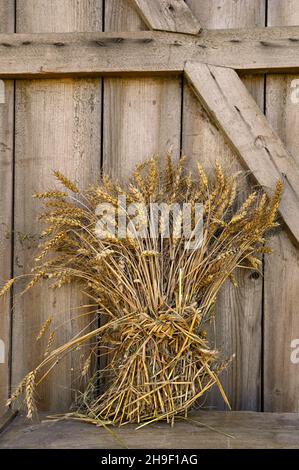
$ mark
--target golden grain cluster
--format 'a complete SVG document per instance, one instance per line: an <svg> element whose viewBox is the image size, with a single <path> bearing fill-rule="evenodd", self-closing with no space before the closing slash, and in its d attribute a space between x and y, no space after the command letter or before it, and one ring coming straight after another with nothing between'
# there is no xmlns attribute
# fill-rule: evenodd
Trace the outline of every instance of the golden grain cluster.
<svg viewBox="0 0 299 470"><path fill-rule="evenodd" d="M11 397L10 403L24 393L30 418L34 408L34 390L54 366L59 367L59 359L84 344L90 345L82 370L82 376L87 377L87 384L77 404L77 412L72 413L72 417L99 424L147 423L162 419L172 422L177 415L186 414L213 385L218 386L224 400L228 403L219 379L220 372L226 365L217 359L217 351L212 348L207 337L206 327L214 312L218 291L227 279L236 284L233 272L238 268L258 269L260 264L259 254L270 251L265 247L265 233L277 225L275 220L282 189L280 181L272 198L268 198L262 191L251 193L242 204L236 177L224 173L219 163L215 165L213 176L208 177L200 165L191 173L187 171L184 158L175 166L168 156L165 165L153 158L136 168L129 183L124 188L105 175L99 184L82 192L70 181L58 172L54 173L66 191L50 191L35 196L44 200L44 210L41 217L46 226L43 235L46 239L40 249L28 288L32 288L36 282L48 282L50 287L55 288L74 282L86 293L90 302L90 316L96 320L96 327L70 338L69 342L52 349L55 330L51 330L51 318L42 327L37 339L49 335L44 359L22 382ZM119 213L118 196L126 196L127 203L148 204L153 202L190 203L193 210L198 203L203 205L203 238L196 249L189 249L186 236L177 237L172 230L168 239L161 236L163 219L156 237L134 237L135 226L130 223L128 232L124 238L111 235L101 240L96 233L98 218L96 209L100 203L109 203L111 208ZM106 364L100 371L97 359L101 350L106 357ZM15 281L11 280L0 292L3 296ZM144 213L144 230L149 231ZM132 219L126 214L127 222Z"/></svg>

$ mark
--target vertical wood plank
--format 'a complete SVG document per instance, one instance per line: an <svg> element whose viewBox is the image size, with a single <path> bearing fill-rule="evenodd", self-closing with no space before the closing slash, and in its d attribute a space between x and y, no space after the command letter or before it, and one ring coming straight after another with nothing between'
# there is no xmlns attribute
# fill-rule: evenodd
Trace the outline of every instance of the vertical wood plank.
<svg viewBox="0 0 299 470"><path fill-rule="evenodd" d="M103 167L106 172L121 180L127 178L135 165L155 154L162 154L170 150L174 158L178 158L180 153L181 115L181 80L177 78L134 78L104 78L103 83ZM106 0L105 5L105 31L130 31L147 30L147 28L133 7L129 0ZM100 368L104 368L110 356L103 355Z"/></svg>
<svg viewBox="0 0 299 470"><path fill-rule="evenodd" d="M11 277L12 271L11 261L12 257L12 209L13 187L13 139L14 117L14 81L0 81L1 90L0 99L0 286ZM8 295L0 300L0 417L5 410L5 403L8 397L10 377L10 332L11 322L10 299ZM0 32L14 32L14 1L9 2L2 0L0 2Z"/></svg>
<svg viewBox="0 0 299 470"><path fill-rule="evenodd" d="M198 17L202 27L210 29L222 29L264 26L265 12L265 0L212 0L185 0L194 14Z"/></svg>
<svg viewBox="0 0 299 470"><path fill-rule="evenodd" d="M57 169L78 183L81 188L93 181L100 172L101 158L101 79L64 79L62 80L44 80L18 81L16 89L16 151L15 190L15 254L14 263L15 275L30 272L31 262L37 246L40 227L36 219L41 206L30 196L35 192L53 186L52 170ZM14 309L13 340L13 384L16 385L22 377L40 361L45 345L37 344L35 338L42 324L51 314L54 318L54 327L63 324L56 338L56 344L60 344L75 334L83 325L81 321L69 321L80 312L75 309L84 300L74 287L53 291L46 286L36 286L22 298L16 298ZM60 32L102 30L102 0L81 0L80 2L71 0L19 0L17 4L17 32ZM66 410L73 396L71 389L78 376L78 362L82 355L79 350L78 355L70 357L52 373L44 387L39 390L40 406L44 409ZM23 286L18 286L19 293Z"/></svg>
<svg viewBox="0 0 299 470"><path fill-rule="evenodd" d="M237 273L238 289L226 284L220 293L216 315L215 328L216 333L215 340L216 347L221 351L222 358L228 358L233 354L237 355L227 370L222 373L222 383L230 401L232 408L236 410L260 410L261 386L262 302L262 275L257 278L246 272ZM217 158L227 171L237 171L243 168L234 154L227 146L222 135L210 121L205 112L187 85L185 83L183 103L183 151L194 160L199 160L207 170ZM260 26L265 26L265 2L257 0L237 0L233 2L226 0L216 0L212 2L205 0L185 0L204 28L224 28ZM261 108L263 108L264 82L263 78L249 76L244 78L244 82ZM225 406L216 386L211 392L205 406L222 410ZM245 185L244 197L250 186Z"/></svg>
<svg viewBox="0 0 299 470"><path fill-rule="evenodd" d="M264 333L264 411L284 411L299 412L299 364L293 364L290 357L292 352L291 343L293 339L299 339L299 317L298 313L299 293L298 287L299 271L299 253L292 243L286 232L282 232L274 237L272 243L274 254L266 257L265 264L265 289L264 310L265 314ZM299 120L299 103L292 101L292 80L299 80L299 75L268 75L266 90L266 114L269 121L299 164L299 136L298 132ZM268 26L299 25L299 6L297 1L293 0L284 1L268 0Z"/></svg>
<svg viewBox="0 0 299 470"><path fill-rule="evenodd" d="M170 150L175 158L179 158L180 150L181 114L181 80L175 77L167 78L149 78L110 78L104 79L104 154L104 168L119 177L126 177L130 171L137 163L158 153L162 155ZM134 10L128 0L122 1L109 0L105 2L105 31L127 30L131 31L147 29L140 18Z"/></svg>
<svg viewBox="0 0 299 470"><path fill-rule="evenodd" d="M13 33L15 28L15 0L12 0L8 2L7 0L0 0L0 32L3 33Z"/></svg>

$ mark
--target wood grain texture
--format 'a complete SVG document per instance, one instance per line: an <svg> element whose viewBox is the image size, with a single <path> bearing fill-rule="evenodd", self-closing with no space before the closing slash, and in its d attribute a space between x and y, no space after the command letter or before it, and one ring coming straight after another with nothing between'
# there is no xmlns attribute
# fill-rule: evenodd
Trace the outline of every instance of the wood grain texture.
<svg viewBox="0 0 299 470"><path fill-rule="evenodd" d="M135 109L130 102L126 101L125 96L131 85L131 98L138 101L138 94L136 93L139 83L139 79L125 80L104 78L103 83L103 140L102 155L104 172L121 179L131 170L134 165L135 152L131 155L125 151L123 147L125 139L130 142L132 138L132 132L131 127L134 114ZM125 0L111 0L105 3L105 16L104 20L105 28L105 32L116 32L125 30L130 32L141 31L148 29L141 18L137 13L132 2ZM107 349L102 349L102 354L99 361L100 369L104 369L109 362L111 352ZM137 127L135 130L135 136L139 136L142 141L142 134ZM105 388L105 377L101 382L101 386ZM127 151L132 151L127 145ZM131 117L128 113L132 109ZM102 323L106 320L101 319ZM125 126L122 130L122 124Z"/></svg>
<svg viewBox="0 0 299 470"><path fill-rule="evenodd" d="M12 273L12 265L11 261L12 255L12 210L13 188L13 140L14 118L14 81L5 81L1 83L0 118L0 286L10 278ZM9 295L4 298L0 299L0 334L1 348L4 348L4 363L0 362L0 417L5 410L4 405L8 397L10 377L10 339L11 317L10 300ZM0 0L0 32L14 32L14 1L8 2Z"/></svg>
<svg viewBox="0 0 299 470"><path fill-rule="evenodd" d="M270 195L273 191L276 183L279 179L283 180L284 186L279 211L285 223L294 237L299 243L299 224L298 219L299 197L299 168L295 162L293 157L287 150L279 138L272 130L263 114L243 84L235 71L226 68L194 63L187 63L185 71L187 77L198 98L210 116L224 133L233 148L258 182Z"/></svg>
<svg viewBox="0 0 299 470"><path fill-rule="evenodd" d="M242 73L264 73L269 71L287 73L299 70L299 26L288 27L240 29L232 30L203 31L199 36L195 36L172 33L147 31L108 33L68 33L18 34L12 35L0 34L0 78L24 78L68 76L95 76L108 74L157 73L175 73L182 72L186 61L194 60L199 62L233 68ZM125 26L129 23L129 18L125 18Z"/></svg>
<svg viewBox="0 0 299 470"><path fill-rule="evenodd" d="M176 77L163 78L153 77L146 77L140 78L132 77L130 78L104 78L103 137L103 167L106 172L122 180L126 179L134 167L139 163L151 157L155 154L171 151L175 159L180 155L180 144L181 88L181 80ZM106 1L105 16L105 31L115 31L127 29L131 31L147 29L140 17L132 7L130 3L124 0ZM100 366L105 367L107 358L103 358Z"/></svg>
<svg viewBox="0 0 299 470"><path fill-rule="evenodd" d="M8 1L6 0L0 0L0 32L3 33L14 33L15 25L15 0Z"/></svg>
<svg viewBox="0 0 299 470"><path fill-rule="evenodd" d="M4 413L5 414L0 415L0 434L4 432L14 419L17 415L17 411L12 411L11 409L7 409Z"/></svg>
<svg viewBox="0 0 299 470"><path fill-rule="evenodd" d="M36 80L18 82L16 90L16 159L15 182L15 251L14 266L16 275L30 272L32 261L39 239L40 226L35 219L41 207L31 196L35 191L43 191L48 187L52 187L55 183L51 174L53 169L58 169L68 177L76 181L81 188L95 180L100 171L101 125L101 83L99 79L65 79L63 80ZM52 291L46 285L37 287L20 298L16 297L14 308L13 347L13 385L17 384L22 377L40 361L47 339L41 344L35 342L36 335L44 321L50 315L54 316L54 326L62 325L58 332L54 345L64 342L85 326L86 322L69 320L79 314L81 310L75 310L84 300L77 288L73 287ZM101 28L102 23L101 10L102 2L98 0L84 0L80 2L54 0L50 2L42 0L29 0L18 3L17 18L18 31L28 27L36 34L42 29L60 31L68 30L75 31L84 29ZM78 367L84 353L81 349L77 354L67 358L53 373L39 392L41 408L66 410L73 396L72 389L78 376ZM18 292L24 287L19 284Z"/></svg>
<svg viewBox="0 0 299 470"><path fill-rule="evenodd" d="M131 0L106 0L105 3L105 32L123 32L121 31L129 32L144 31L149 29L141 18L139 14L136 13L136 7Z"/></svg>
<svg viewBox="0 0 299 470"><path fill-rule="evenodd" d="M127 425L113 430L117 436L126 444L129 449L188 449L298 449L299 430L297 413L285 413L225 412L210 411L191 414L192 422L176 421L174 428L165 423L148 426L138 430L135 425ZM123 448L113 435L105 429L73 421L61 421L55 422L43 421L39 424L30 423L21 416L17 416L0 438L0 449L32 448L41 449L58 449L62 448L73 449L110 449Z"/></svg>
<svg viewBox="0 0 299 470"><path fill-rule="evenodd" d="M223 372L221 379L233 409L244 410L259 410L261 405L261 348L262 340L261 333L262 305L262 276L252 277L249 272L242 271L236 273L238 288L234 288L229 282L224 286L219 295L214 326L211 327L211 336L216 332L215 341L216 347L220 350L222 358L229 358L233 354L237 355L227 370ZM186 82L184 89L183 134L183 149L194 161L199 160L209 172L216 159L220 161L226 171L235 172L245 169L234 152L225 141L223 133L218 130ZM249 28L264 25L265 17L264 2L248 0L232 2L228 0L216 0L212 2L205 0L187 0L188 5L197 16L204 28ZM264 94L264 79L258 76L247 75L241 78L259 106L263 110ZM208 396L206 404L209 408L225 409L225 405L219 391L215 387ZM251 180L244 181L242 197L246 197L251 188ZM221 31L224 34L231 34L231 29Z"/></svg>
<svg viewBox="0 0 299 470"><path fill-rule="evenodd" d="M246 28L264 26L265 10L265 0L212 0L186 0L187 4L200 21L204 28L213 29Z"/></svg>
<svg viewBox="0 0 299 470"><path fill-rule="evenodd" d="M49 32L67 32L102 31L102 0L81 0L77 1L71 0L17 0L16 32L44 33Z"/></svg>
<svg viewBox="0 0 299 470"><path fill-rule="evenodd" d="M114 176L125 178L136 164L158 153L163 154L168 151L172 152L174 158L178 158L180 151L181 80L176 77L163 78L132 78L128 79L122 78L104 79L104 168L108 171L112 171ZM122 29L126 27L139 29L145 27L140 23L140 19L135 12L135 18L131 17L131 22L128 26L128 18L126 14L126 3L122 2L123 6L118 2L109 2L110 7L106 12L106 32L116 27Z"/></svg>
<svg viewBox="0 0 299 470"><path fill-rule="evenodd" d="M264 410L279 411L299 411L299 364L292 364L290 356L292 351L291 344L292 340L299 338L299 318L298 314L299 292L298 288L299 270L299 252L292 244L286 232L282 232L273 238L272 247L274 251L273 255L267 256L265 264L265 292L264 311L265 319L264 330L265 334L264 341L264 382L265 386L264 395ZM299 79L299 74L295 75L267 75L266 115L268 120L293 155L295 161L299 165L299 136L298 132L299 118L299 104L292 101L293 88L292 81ZM268 21L270 25L288 25L299 24L299 6L297 1L280 2L269 0L268 5Z"/></svg>
<svg viewBox="0 0 299 470"><path fill-rule="evenodd" d="M151 30L156 30L168 31L191 34L198 34L201 29L200 23L188 7L184 0L151 0L150 2L147 0L133 0L133 2L145 23Z"/></svg>
<svg viewBox="0 0 299 470"><path fill-rule="evenodd" d="M289 0L285 1L279 0L268 0L268 20L267 25L268 27L275 26L279 26L283 27L288 26L297 26L299 23L299 6L297 0Z"/></svg>
<svg viewBox="0 0 299 470"><path fill-rule="evenodd" d="M116 177L127 178L135 165L145 159L157 154L163 155L167 152L171 152L176 159L180 152L180 98L181 88L179 79L167 78L160 78L124 79L116 78L114 79L105 79L104 141L104 168Z"/></svg>

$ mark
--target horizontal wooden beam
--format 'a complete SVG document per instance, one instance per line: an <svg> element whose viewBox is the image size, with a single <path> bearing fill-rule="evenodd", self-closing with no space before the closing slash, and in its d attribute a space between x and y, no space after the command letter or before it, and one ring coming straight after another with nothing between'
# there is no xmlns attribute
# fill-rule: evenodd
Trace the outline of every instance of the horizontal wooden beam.
<svg viewBox="0 0 299 470"><path fill-rule="evenodd" d="M9 455L11 459L9 464L14 461L13 455L17 455L16 464L19 456L14 449L48 449L97 449L101 456L101 449L121 449L119 455L123 450L123 441L129 449L174 449L172 453L176 453L175 449L193 449L195 455L199 454L199 462L203 465L200 455L201 451L197 452L196 449L225 449L228 453L224 455L223 462L231 460L233 449L284 449L297 449L299 440L298 413L280 413L237 411L225 412L203 409L190 413L189 419L177 419L174 427L170 427L166 422L157 422L138 430L136 424L128 424L117 429L117 441L114 435L102 426L86 425L73 419L49 419L48 413L39 413L39 422L33 425L25 416L20 414L10 426L0 440L0 447L4 454L6 449L12 449Z"/></svg>
<svg viewBox="0 0 299 470"><path fill-rule="evenodd" d="M195 16L192 13L190 9L184 0L132 0L138 12L148 27L153 30L167 31L190 34L198 34L201 29L199 22Z"/></svg>
<svg viewBox="0 0 299 470"><path fill-rule="evenodd" d="M185 61L194 61L233 68L240 72L282 72L299 71L299 27L277 27L218 31L203 31L200 36L150 31L117 33L68 33L0 34L0 78L24 78L70 76L90 76L111 74L115 75L133 73L183 73Z"/></svg>
<svg viewBox="0 0 299 470"><path fill-rule="evenodd" d="M195 93L209 115L224 134L230 144L253 175L266 192L273 193L274 185L277 180L282 179L284 187L280 208L280 212L285 222L297 241L299 241L299 171L294 159L289 153L279 138L270 127L265 117L235 71L227 68L195 63L187 63L185 73Z"/></svg>
<svg viewBox="0 0 299 470"><path fill-rule="evenodd" d="M188 54L189 47L183 40L182 47L175 46L176 41L180 41L181 34L163 33L145 31L145 32L101 33L52 33L30 34L0 34L0 78L22 77L27 78L44 77L48 78L62 76L90 76L112 74L170 72L182 72L184 67L184 58L179 54L179 50Z"/></svg>

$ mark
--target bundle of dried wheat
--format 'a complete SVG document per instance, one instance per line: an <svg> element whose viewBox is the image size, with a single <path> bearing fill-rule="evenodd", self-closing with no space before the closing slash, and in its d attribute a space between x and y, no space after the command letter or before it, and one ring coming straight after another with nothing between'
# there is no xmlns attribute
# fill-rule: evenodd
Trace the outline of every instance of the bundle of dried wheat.
<svg viewBox="0 0 299 470"><path fill-rule="evenodd" d="M10 399L10 403L25 393L29 418L34 410L33 396L35 385L41 381L55 365L59 358L92 340L93 344L83 367L82 374L90 378L73 417L98 424L147 423L162 419L172 422L176 415L185 414L214 384L218 386L224 400L228 403L218 377L225 364L219 364L216 351L212 349L206 336L205 325L211 317L220 287L228 279L235 283L233 275L236 268L259 268L260 262L257 254L270 251L265 246L265 232L277 225L275 219L282 189L279 181L272 199L261 192L251 193L242 204L237 204L239 192L234 176L224 174L219 163L215 165L213 177L209 178L199 164L196 176L186 171L183 158L175 167L168 156L164 169L155 159L139 165L133 173L130 183L124 189L108 177L103 177L99 186L80 192L75 185L57 171L55 175L67 191L52 191L34 196L45 200L45 209L41 217L48 226L43 235L47 237L37 257L32 279L27 288L44 279L49 279L55 289L67 283L78 282L92 301L90 314L102 319L100 325L51 351L51 339L56 331L50 331L51 318L43 326L39 336L49 334L47 353L43 361L25 377ZM104 371L88 371L100 348L106 345L109 359ZM148 209L167 202L158 219ZM99 393L99 375L105 373L105 390ZM12 280L2 289L1 296L12 286ZM190 230L181 230L185 223Z"/></svg>

